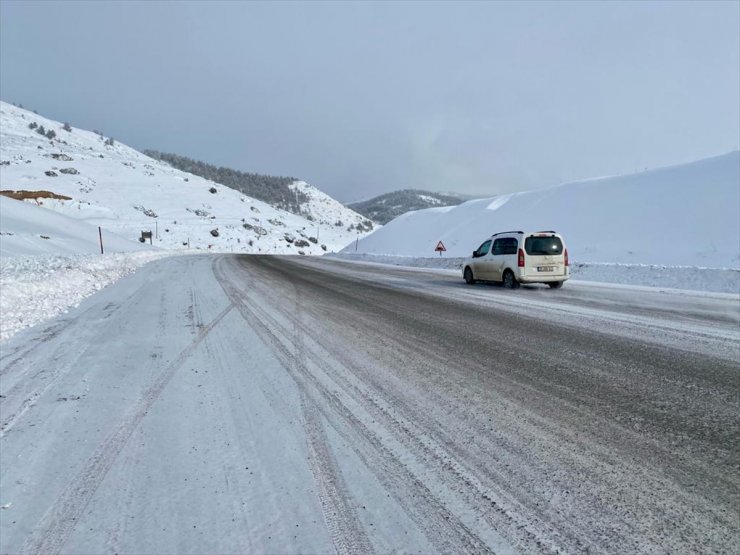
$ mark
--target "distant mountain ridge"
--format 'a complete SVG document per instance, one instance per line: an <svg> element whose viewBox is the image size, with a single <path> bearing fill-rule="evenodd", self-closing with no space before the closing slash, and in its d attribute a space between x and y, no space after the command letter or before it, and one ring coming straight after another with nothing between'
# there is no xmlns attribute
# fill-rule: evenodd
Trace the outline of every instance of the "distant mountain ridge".
<svg viewBox="0 0 740 555"><path fill-rule="evenodd" d="M378 223L385 224L397 217L407 212L435 207L450 206L456 206L464 200L458 196L414 189L405 189L384 194L364 201L348 204L348 207Z"/></svg>

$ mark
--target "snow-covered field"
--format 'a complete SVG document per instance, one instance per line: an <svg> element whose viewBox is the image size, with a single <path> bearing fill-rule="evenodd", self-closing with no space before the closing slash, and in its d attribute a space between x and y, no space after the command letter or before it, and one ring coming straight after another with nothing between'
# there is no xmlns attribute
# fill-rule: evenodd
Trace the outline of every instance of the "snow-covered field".
<svg viewBox="0 0 740 555"><path fill-rule="evenodd" d="M573 266L573 277L579 279L722 291L740 292L740 152L735 152L687 164L630 175L577 182L534 191L473 200L454 207L436 208L407 213L393 220L376 232L345 248L341 255L408 265L456 265L492 233L509 230L556 230L564 236ZM446 247L445 258L454 259L439 263L433 256L435 246L440 239Z"/></svg>

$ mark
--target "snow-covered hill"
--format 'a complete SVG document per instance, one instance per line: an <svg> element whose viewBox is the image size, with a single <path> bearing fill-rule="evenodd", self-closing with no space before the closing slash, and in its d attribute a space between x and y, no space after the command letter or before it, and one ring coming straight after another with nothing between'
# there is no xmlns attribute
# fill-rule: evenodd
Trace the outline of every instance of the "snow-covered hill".
<svg viewBox="0 0 740 555"><path fill-rule="evenodd" d="M561 185L540 190L469 201L456 207L434 208L404 214L371 235L359 241L357 253L409 256L433 256L438 241L443 241L449 257L467 256L487 237L496 232L510 230L557 230L564 235L573 261L595 263L654 264L724 268L740 268L740 152L735 152L691 163L630 175L597 179ZM354 244L346 249L355 252Z"/></svg>
<svg viewBox="0 0 740 555"><path fill-rule="evenodd" d="M459 205L464 200L456 195L411 189L405 189L388 193L363 201L351 203L349 207L381 224L385 224L395 218L407 212L435 207Z"/></svg>
<svg viewBox="0 0 740 555"><path fill-rule="evenodd" d="M375 228L374 223L361 214L341 204L337 200L304 181L297 181L290 185L290 188L303 194L308 200L299 204L299 208L302 214L315 223L341 228L345 228L349 231L359 232L362 237Z"/></svg>
<svg viewBox="0 0 740 555"><path fill-rule="evenodd" d="M358 227L365 219L307 184L299 182L294 186L311 193L312 200L305 208L303 216L283 211L229 188L173 168L120 143L93 132L72 128L67 132L62 124L1 101L0 108L0 186L3 190L22 191L47 191L69 199L44 198L34 202L73 218L80 219L131 240L137 240L143 231L153 231L153 245L171 249L199 249L226 252L317 254L338 250L370 231L363 226ZM40 126L57 134L52 139L38 133Z"/></svg>

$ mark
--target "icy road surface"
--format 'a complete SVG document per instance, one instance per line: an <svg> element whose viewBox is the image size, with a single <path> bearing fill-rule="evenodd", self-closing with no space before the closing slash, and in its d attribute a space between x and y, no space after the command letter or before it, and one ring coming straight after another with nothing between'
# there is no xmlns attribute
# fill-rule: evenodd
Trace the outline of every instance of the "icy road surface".
<svg viewBox="0 0 740 555"><path fill-rule="evenodd" d="M534 286L511 292L491 285L466 286L456 274L312 259L222 255L181 257L156 261L92 297L71 313L19 334L3 344L0 365L0 553L166 553L575 552L740 553L740 336L740 300L729 295L698 295L572 283L557 291Z"/></svg>

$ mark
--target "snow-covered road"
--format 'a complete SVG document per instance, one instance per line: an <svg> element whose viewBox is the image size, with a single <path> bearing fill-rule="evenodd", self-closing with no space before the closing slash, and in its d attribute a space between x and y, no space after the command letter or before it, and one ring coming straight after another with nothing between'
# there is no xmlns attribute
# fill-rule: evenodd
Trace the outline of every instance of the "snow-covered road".
<svg viewBox="0 0 740 555"><path fill-rule="evenodd" d="M491 285L466 286L456 273L313 259L222 255L178 257L155 261L90 298L64 316L18 334L2 345L0 372L0 553L163 553L574 552L740 552L740 298L571 282L558 292L534 286L511 292Z"/></svg>

